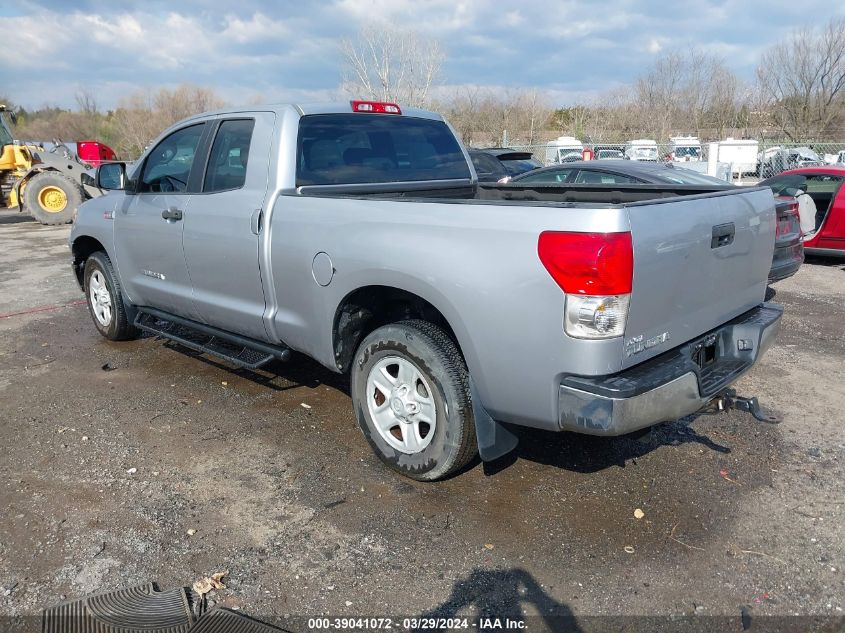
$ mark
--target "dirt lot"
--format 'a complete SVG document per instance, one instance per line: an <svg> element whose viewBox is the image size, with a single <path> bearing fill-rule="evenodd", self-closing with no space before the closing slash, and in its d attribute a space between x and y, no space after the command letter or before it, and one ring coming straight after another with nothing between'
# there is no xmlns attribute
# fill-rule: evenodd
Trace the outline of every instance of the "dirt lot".
<svg viewBox="0 0 845 633"><path fill-rule="evenodd" d="M302 616L575 615L571 630L591 630L596 615L731 616L732 630L760 615L841 616L845 607L845 382L845 274L841 261L815 261L775 288L787 310L779 342L738 388L784 417L781 426L763 425L740 413L704 416L658 427L646 438L604 440L567 434L524 433L516 458L493 466L479 463L450 481L423 485L397 477L375 460L354 422L344 380L302 357L257 372L240 371L150 338L115 345L97 335L68 267L67 227L44 227L4 212L0 221L0 616L28 616L63 599L151 580L166 588L187 585L209 573L228 570L227 587L212 598L262 619L287 616L290 629L306 629ZM531 620L541 628L555 620Z"/></svg>

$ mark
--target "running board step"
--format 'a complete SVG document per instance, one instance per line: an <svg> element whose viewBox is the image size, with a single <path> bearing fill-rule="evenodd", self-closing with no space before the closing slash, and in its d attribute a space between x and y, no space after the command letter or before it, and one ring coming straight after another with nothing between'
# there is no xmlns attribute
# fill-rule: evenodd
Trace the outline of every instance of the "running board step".
<svg viewBox="0 0 845 633"><path fill-rule="evenodd" d="M174 315L152 308L140 307L133 324L139 329L165 338L192 350L213 355L241 368L256 369L275 359L287 361L291 354L290 348L273 345L245 337Z"/></svg>

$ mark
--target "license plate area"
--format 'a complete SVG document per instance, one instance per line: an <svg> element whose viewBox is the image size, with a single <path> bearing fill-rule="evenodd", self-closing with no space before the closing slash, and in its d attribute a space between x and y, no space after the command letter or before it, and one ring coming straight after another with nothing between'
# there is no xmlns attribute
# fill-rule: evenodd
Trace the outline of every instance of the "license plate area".
<svg viewBox="0 0 845 633"><path fill-rule="evenodd" d="M718 356L718 342L716 334L711 334L694 344L692 350L692 360L698 367L704 369L716 363Z"/></svg>

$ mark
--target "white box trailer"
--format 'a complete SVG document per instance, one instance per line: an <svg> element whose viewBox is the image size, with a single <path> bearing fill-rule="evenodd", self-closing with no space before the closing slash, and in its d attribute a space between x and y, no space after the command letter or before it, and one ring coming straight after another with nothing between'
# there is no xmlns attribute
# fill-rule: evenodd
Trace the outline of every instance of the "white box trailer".
<svg viewBox="0 0 845 633"><path fill-rule="evenodd" d="M732 165L732 172L738 176L749 173L755 173L757 169L759 146L759 141L751 139L735 139L730 137L718 143L718 155L717 159L719 163L728 163Z"/></svg>

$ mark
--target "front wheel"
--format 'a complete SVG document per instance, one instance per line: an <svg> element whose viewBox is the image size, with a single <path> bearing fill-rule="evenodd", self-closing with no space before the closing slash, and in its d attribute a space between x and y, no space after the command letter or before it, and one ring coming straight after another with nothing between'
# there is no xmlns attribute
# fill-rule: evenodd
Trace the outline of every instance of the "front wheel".
<svg viewBox="0 0 845 633"><path fill-rule="evenodd" d="M438 327L428 322L413 320L386 325L372 332L359 346L352 368L351 383L352 400L359 426L378 457L391 468L408 477L418 480L432 481L443 478L460 470L477 454L477 442L468 385L468 375L465 363L453 341Z"/></svg>
<svg viewBox="0 0 845 633"><path fill-rule="evenodd" d="M85 263L84 276L84 289L89 310L93 321L100 334L110 340L125 340L133 338L137 335L137 330L130 319L128 307L124 302L120 284L109 258L105 253L98 251L89 256Z"/></svg>
<svg viewBox="0 0 845 633"><path fill-rule="evenodd" d="M47 225L59 225L72 222L76 209L83 201L83 192L81 187L63 174L55 171L44 171L33 176L26 182L23 190L24 210L41 223Z"/></svg>

